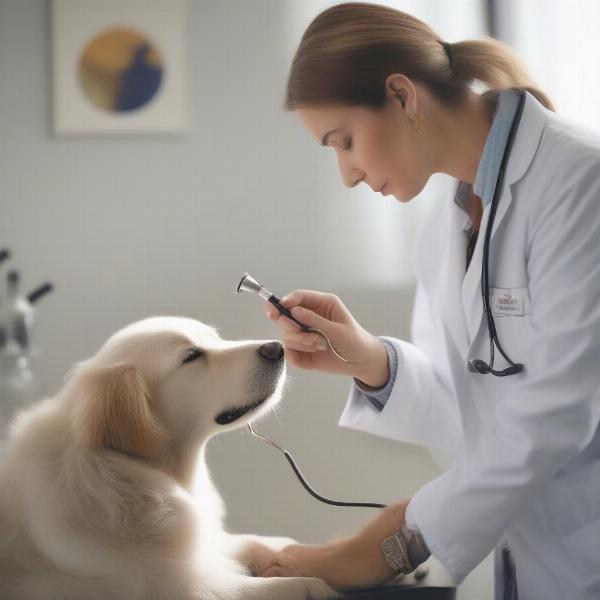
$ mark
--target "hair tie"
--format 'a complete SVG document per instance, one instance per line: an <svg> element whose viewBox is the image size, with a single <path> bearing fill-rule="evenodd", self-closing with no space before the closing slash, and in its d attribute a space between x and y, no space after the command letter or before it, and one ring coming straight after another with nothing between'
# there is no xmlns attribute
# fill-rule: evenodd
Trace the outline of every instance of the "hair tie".
<svg viewBox="0 0 600 600"><path fill-rule="evenodd" d="M440 41L441 45L442 45L447 56L448 57L449 65L450 70L454 72L454 67L452 58L451 45L450 43L444 41Z"/></svg>

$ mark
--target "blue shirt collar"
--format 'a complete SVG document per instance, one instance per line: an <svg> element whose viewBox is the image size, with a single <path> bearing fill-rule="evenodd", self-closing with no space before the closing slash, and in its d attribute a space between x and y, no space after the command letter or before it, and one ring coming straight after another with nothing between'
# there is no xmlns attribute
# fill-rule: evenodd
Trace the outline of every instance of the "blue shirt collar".
<svg viewBox="0 0 600 600"><path fill-rule="evenodd" d="M519 92L512 90L500 90L497 96L496 107L491 127L486 140L473 185L473 192L482 199L484 208L491 203L500 166L512 122L518 107L519 99ZM471 184L460 180L454 200L459 207L466 212L469 197L471 190ZM469 229L470 221L467 215L463 229Z"/></svg>

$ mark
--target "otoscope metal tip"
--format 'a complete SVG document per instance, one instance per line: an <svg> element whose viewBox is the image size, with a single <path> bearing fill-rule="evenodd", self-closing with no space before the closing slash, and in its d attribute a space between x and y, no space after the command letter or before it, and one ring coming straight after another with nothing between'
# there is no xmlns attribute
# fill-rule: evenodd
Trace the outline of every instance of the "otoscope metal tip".
<svg viewBox="0 0 600 600"><path fill-rule="evenodd" d="M245 291L257 294L265 300L270 302L275 305L279 312L298 324L303 331L308 331L316 333L322 336L325 340L329 348L337 358L344 362L353 362L342 356L337 352L326 333L319 329L305 325L300 322L293 316L289 310L281 305L279 299L275 296L246 272L242 277L237 287L237 292Z"/></svg>
<svg viewBox="0 0 600 600"><path fill-rule="evenodd" d="M241 279L237 287L237 293L244 291L256 293L258 294L263 286L260 284L251 276L246 272Z"/></svg>

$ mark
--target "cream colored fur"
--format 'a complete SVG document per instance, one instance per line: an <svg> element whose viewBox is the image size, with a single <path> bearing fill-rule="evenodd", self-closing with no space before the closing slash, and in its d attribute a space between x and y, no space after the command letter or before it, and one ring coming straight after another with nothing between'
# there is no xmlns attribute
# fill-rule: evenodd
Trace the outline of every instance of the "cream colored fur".
<svg viewBox="0 0 600 600"><path fill-rule="evenodd" d="M0 599L15 600L282 600L340 597L321 580L313 578L261 578L252 576L252 565L259 555L294 542L290 538L232 534L223 529L224 505L210 478L204 457L207 440L217 433L239 427L267 413L280 399L285 379L285 362L263 358L258 350L266 341L225 341L214 328L188 318L155 317L132 324L113 335L94 356L74 366L57 395L20 414L13 423L7 457L0 465ZM231 424L219 425L214 418L224 411L260 401L264 402ZM204 355L184 364L191 348L200 348Z"/></svg>

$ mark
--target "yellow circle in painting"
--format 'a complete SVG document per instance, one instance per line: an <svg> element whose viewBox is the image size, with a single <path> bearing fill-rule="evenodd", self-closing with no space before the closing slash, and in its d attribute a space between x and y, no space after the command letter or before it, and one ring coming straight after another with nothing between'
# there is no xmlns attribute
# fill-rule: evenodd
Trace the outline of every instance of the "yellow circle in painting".
<svg viewBox="0 0 600 600"><path fill-rule="evenodd" d="M133 30L114 28L100 33L89 42L82 53L79 62L79 80L85 95L94 105L105 110L115 112L125 112L139 109L149 103L157 95L163 76L163 62L156 45L145 36Z"/></svg>

